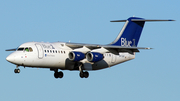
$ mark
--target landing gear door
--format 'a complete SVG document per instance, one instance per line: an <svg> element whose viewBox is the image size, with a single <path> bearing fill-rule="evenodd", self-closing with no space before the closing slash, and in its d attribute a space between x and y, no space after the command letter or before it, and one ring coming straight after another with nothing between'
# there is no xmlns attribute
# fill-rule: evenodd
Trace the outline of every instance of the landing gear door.
<svg viewBox="0 0 180 101"><path fill-rule="evenodd" d="M42 59L44 55L42 47L40 44L35 44L37 48L38 52L38 58L41 59Z"/></svg>

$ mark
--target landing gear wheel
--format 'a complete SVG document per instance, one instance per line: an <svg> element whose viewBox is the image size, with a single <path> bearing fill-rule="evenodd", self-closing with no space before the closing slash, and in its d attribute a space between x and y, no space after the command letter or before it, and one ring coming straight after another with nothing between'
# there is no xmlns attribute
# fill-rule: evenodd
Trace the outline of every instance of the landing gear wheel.
<svg viewBox="0 0 180 101"><path fill-rule="evenodd" d="M79 75L82 79L84 77L84 73L81 73L80 71Z"/></svg>
<svg viewBox="0 0 180 101"><path fill-rule="evenodd" d="M60 78L64 77L63 76L63 72L62 71L58 72L59 79Z"/></svg>
<svg viewBox="0 0 180 101"><path fill-rule="evenodd" d="M83 73L85 78L88 78L89 77L89 73L86 71Z"/></svg>
<svg viewBox="0 0 180 101"><path fill-rule="evenodd" d="M79 75L81 78L85 78L83 77L88 78L89 77L89 73L87 71L83 72L84 66L84 64L80 62L79 64L78 62L79 71L80 71Z"/></svg>
<svg viewBox="0 0 180 101"><path fill-rule="evenodd" d="M81 78L85 78L83 77L88 78L89 77L89 73L86 71L84 72L80 72L79 75Z"/></svg>
<svg viewBox="0 0 180 101"><path fill-rule="evenodd" d="M54 76L57 80L58 76L58 72L55 72L54 75Z"/></svg>
<svg viewBox="0 0 180 101"><path fill-rule="evenodd" d="M14 73L20 73L20 69L14 69Z"/></svg>
<svg viewBox="0 0 180 101"><path fill-rule="evenodd" d="M60 72L56 72L55 71L54 76L57 80L57 78L62 78L63 76L63 72L61 70Z"/></svg>

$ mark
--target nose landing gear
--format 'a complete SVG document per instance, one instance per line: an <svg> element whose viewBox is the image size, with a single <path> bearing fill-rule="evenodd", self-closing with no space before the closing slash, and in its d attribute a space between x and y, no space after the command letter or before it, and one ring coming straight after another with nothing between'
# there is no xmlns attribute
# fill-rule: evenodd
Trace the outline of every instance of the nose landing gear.
<svg viewBox="0 0 180 101"><path fill-rule="evenodd" d="M62 78L63 76L63 72L61 70L60 72L56 72L55 71L54 76L57 80L57 78Z"/></svg>
<svg viewBox="0 0 180 101"><path fill-rule="evenodd" d="M20 68L19 70L18 66L17 64L16 69L14 69L14 73L20 73Z"/></svg>
<svg viewBox="0 0 180 101"><path fill-rule="evenodd" d="M20 69L14 69L14 73L20 73Z"/></svg>
<svg viewBox="0 0 180 101"><path fill-rule="evenodd" d="M62 71L58 72L58 69L49 69L54 71L54 76L57 80L57 78L62 78L64 75Z"/></svg>

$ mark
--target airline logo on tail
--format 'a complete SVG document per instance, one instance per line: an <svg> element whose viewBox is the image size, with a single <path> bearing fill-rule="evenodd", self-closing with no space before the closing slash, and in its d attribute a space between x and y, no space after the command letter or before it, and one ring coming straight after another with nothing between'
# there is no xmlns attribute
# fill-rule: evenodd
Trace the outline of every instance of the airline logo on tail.
<svg viewBox="0 0 180 101"><path fill-rule="evenodd" d="M135 39L134 38L132 43L132 41L129 41L125 38L121 38L121 46L128 47L132 47L132 46L136 47L135 43Z"/></svg>
<svg viewBox="0 0 180 101"><path fill-rule="evenodd" d="M121 38L121 46L130 47L131 47L132 41L127 41L126 38Z"/></svg>

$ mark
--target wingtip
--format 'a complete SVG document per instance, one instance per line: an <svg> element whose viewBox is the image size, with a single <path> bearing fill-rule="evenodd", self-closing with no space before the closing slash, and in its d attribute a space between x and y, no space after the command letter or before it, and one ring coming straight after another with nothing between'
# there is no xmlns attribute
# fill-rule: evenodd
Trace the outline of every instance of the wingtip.
<svg viewBox="0 0 180 101"><path fill-rule="evenodd" d="M177 21L175 20L169 19L171 20L168 21Z"/></svg>
<svg viewBox="0 0 180 101"><path fill-rule="evenodd" d="M12 49L7 49L4 51L16 51L16 48Z"/></svg>

